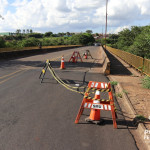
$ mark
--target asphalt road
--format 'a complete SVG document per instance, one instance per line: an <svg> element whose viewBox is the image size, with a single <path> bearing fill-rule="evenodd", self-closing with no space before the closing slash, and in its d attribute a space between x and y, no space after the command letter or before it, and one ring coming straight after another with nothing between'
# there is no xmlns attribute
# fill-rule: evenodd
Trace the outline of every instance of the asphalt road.
<svg viewBox="0 0 150 150"><path fill-rule="evenodd" d="M99 47L84 47L76 49L76 50L84 52L88 48L95 59L90 59L83 63L71 64L73 63L65 63L67 69L63 70L58 69L60 66L60 58L63 54L66 61L67 61L75 49L34 56L6 61L0 62L0 150L85 150L137 150L136 144L128 129L128 127L122 115L117 116L120 118L117 120L118 129L113 129L113 126L110 112L106 111L102 111L101 116L106 121L101 125L90 124L83 120L88 116L90 112L89 110L85 110L80 120L80 124L74 124L75 119L79 109L83 97L82 95L68 90L63 87L54 80L49 71L48 70L42 84L40 83L39 76L44 62L47 58L52 60L52 64L56 72L63 81L73 86L78 83L78 84L86 86L89 81L99 81L108 82L108 79L103 74L91 72L92 67L101 67L101 64L94 65L94 61L99 59ZM119 108L116 101L116 107Z"/></svg>

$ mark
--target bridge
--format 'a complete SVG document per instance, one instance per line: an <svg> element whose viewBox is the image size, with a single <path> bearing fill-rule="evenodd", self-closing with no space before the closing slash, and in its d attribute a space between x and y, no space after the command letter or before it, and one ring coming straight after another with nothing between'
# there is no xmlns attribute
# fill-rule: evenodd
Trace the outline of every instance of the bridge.
<svg viewBox="0 0 150 150"><path fill-rule="evenodd" d="M118 115L117 124L118 128L114 130L111 114L109 111L102 111L101 117L104 121L99 126L85 121L85 118L89 116L90 110L85 110L78 124L74 124L75 119L79 109L83 97L80 93L72 92L58 84L48 70L41 84L39 76L46 60L49 59L56 74L60 77L63 82L72 86L84 86L86 87L89 81L106 82L110 82L106 76L109 72L110 66L110 62L106 55L106 54L102 47L96 46L88 46L84 47L71 48L58 51L47 52L47 53L23 57L19 57L15 59L9 59L0 61L0 136L0 149L7 150L15 149L26 150L55 150L76 150L81 149L92 150L106 150L113 149L118 150L122 149L136 150L138 149L134 138L128 128L136 128L130 121L126 122L123 112L115 98L115 106L119 112ZM83 62L72 63L68 61L72 54L76 49L81 55L87 50L89 50L93 58L85 59L83 57ZM63 54L64 56L66 69L60 71L60 61ZM77 90L78 91L84 92L82 88ZM106 98L105 93L102 97Z"/></svg>

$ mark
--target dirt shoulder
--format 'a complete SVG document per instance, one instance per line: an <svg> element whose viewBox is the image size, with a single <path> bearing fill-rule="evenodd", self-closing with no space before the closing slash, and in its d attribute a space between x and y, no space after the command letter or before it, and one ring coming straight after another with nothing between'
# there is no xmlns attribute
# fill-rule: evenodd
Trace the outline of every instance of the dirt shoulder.
<svg viewBox="0 0 150 150"><path fill-rule="evenodd" d="M116 89L115 94L118 100L119 104L123 106L123 111L125 111L127 116L127 120L133 120L133 124L134 122L134 116L139 115L143 116L148 119L150 116L150 90L142 87L142 80L144 77L143 75L126 63L118 57L114 55L107 51L106 52L111 62L111 71L110 69L111 74L107 77L111 78L111 80L116 81L121 85L121 91L120 89ZM129 103L133 106L131 106L133 109L134 115L130 115L130 111L129 110L124 102L125 101L123 97L124 93L129 101ZM133 132L131 131L134 136L136 141L138 142L139 148L140 149L142 149L142 146L139 144L143 143L138 138L139 135L135 132ZM144 122L144 125L147 130L150 130L150 123L148 120ZM148 141L149 143L150 141L150 140Z"/></svg>

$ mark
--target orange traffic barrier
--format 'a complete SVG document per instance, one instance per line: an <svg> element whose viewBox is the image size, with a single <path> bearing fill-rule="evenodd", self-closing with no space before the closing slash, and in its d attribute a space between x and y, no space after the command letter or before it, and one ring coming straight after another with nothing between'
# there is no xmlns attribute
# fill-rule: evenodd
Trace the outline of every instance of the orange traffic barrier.
<svg viewBox="0 0 150 150"><path fill-rule="evenodd" d="M87 60L89 55L93 60L93 58L89 50L85 50L87 51L84 53L83 52L82 59L84 56L85 60L86 58Z"/></svg>
<svg viewBox="0 0 150 150"><path fill-rule="evenodd" d="M87 53L83 54L85 55L85 59L87 59Z"/></svg>
<svg viewBox="0 0 150 150"><path fill-rule="evenodd" d="M83 112L85 108L90 109L91 109L91 113L89 119L95 121L100 120L100 111L103 110L107 111L111 111L113 123L114 128L117 128L116 117L117 116L115 110L114 101L112 92L110 83L100 82L89 81L88 88L85 93L78 113L76 118L75 123L78 123ZM100 96L98 92L96 91L103 92L108 92L109 98L108 100L102 99L100 99ZM96 90L95 97L93 99L89 96L90 90ZM97 111L92 111L95 110Z"/></svg>
<svg viewBox="0 0 150 150"><path fill-rule="evenodd" d="M72 56L72 62L75 63L76 62L75 57L76 56Z"/></svg>
<svg viewBox="0 0 150 150"><path fill-rule="evenodd" d="M65 69L64 61L64 57L62 56L61 60L61 64L60 69Z"/></svg>
<svg viewBox="0 0 150 150"><path fill-rule="evenodd" d="M82 63L82 59L79 52L78 51L74 51L70 59L69 58L69 63L71 60L74 64L75 63L79 60L77 59L80 59Z"/></svg>

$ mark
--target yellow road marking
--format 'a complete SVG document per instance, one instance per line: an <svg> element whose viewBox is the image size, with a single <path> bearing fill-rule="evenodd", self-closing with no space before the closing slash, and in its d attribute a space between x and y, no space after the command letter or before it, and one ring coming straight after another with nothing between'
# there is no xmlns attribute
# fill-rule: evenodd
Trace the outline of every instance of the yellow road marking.
<svg viewBox="0 0 150 150"><path fill-rule="evenodd" d="M12 73L3 76L4 76L0 77L0 79L4 79L4 78L9 77L9 78L8 78L0 82L1 85L3 83L9 80L9 79L12 79L13 77L16 77L17 75L20 75L15 73L19 73L19 72L22 73L30 69L29 68L27 69L28 68L21 69ZM61 56L58 56L59 57L53 58L52 61L58 60L61 59ZM64 56L69 56L72 53L69 54ZM12 74L13 76L11 76ZM10 75L11 77L9 77ZM41 63L42 64L42 63ZM39 64L38 64L39 65ZM36 65L35 65L36 66ZM22 71L22 72L21 72ZM14 74L15 74L15 75Z"/></svg>
<svg viewBox="0 0 150 150"><path fill-rule="evenodd" d="M6 77L10 76L23 70L24 69L20 69L20 70L14 72L3 76L1 77L0 78L1 79L5 78Z"/></svg>
<svg viewBox="0 0 150 150"><path fill-rule="evenodd" d="M17 76L18 75L20 74L15 74L15 75L8 78L0 82L0 84L1 84L7 81L12 78ZM23 71L19 73L22 73L28 70L29 69L24 70L26 69L22 70Z"/></svg>

